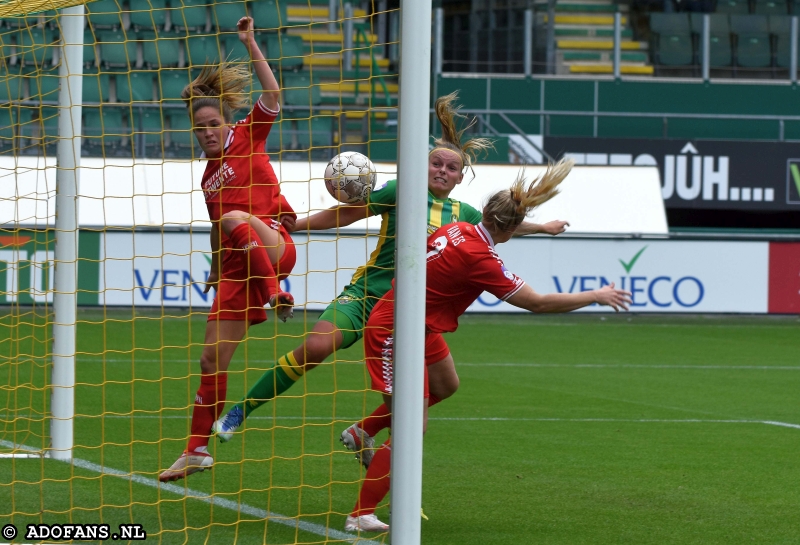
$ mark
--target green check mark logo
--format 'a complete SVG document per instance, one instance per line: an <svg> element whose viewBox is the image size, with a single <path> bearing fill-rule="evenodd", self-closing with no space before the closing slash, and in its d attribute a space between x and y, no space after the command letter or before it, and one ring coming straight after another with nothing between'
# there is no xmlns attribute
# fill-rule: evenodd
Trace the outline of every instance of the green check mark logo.
<svg viewBox="0 0 800 545"><path fill-rule="evenodd" d="M635 254L631 260L627 263L620 259L619 260L626 272L626 273L630 273L631 270L638 259L648 246L645 246Z"/></svg>
<svg viewBox="0 0 800 545"><path fill-rule="evenodd" d="M212 257L207 254L204 253L203 255L206 260L207 260L208 264L211 264L212 262Z"/></svg>
<svg viewBox="0 0 800 545"><path fill-rule="evenodd" d="M795 163L790 163L790 170L796 186L799 196L800 194L800 169L798 169L798 165Z"/></svg>

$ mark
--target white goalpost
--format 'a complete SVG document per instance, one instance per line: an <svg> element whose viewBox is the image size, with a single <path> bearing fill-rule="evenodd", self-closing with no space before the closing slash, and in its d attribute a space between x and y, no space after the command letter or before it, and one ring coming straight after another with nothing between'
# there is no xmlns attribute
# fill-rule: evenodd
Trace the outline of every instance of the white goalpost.
<svg viewBox="0 0 800 545"><path fill-rule="evenodd" d="M51 448L46 454L54 459L72 460L75 374L78 254L78 190L81 149L81 121L82 99L84 5L61 9L62 59L59 75L60 80L57 157L56 193L54 310L51 389Z"/></svg>
<svg viewBox="0 0 800 545"><path fill-rule="evenodd" d="M392 415L391 496L391 542L395 545L413 545L421 543L421 523L423 405L426 265L425 252L427 213L427 162L429 127L431 42L431 0L402 0L400 6L401 17L398 119L398 180L396 261L396 300L403 303L395 305L394 383Z"/></svg>

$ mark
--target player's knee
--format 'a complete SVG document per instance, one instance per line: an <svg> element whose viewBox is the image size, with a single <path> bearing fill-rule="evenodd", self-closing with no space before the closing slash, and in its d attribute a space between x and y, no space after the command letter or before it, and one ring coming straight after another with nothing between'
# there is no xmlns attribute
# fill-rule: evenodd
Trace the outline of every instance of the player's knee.
<svg viewBox="0 0 800 545"><path fill-rule="evenodd" d="M311 364L315 365L321 362L333 352L333 343L332 336L328 334L321 335L312 333L306 338L305 346L306 366Z"/></svg>
<svg viewBox="0 0 800 545"><path fill-rule="evenodd" d="M221 228L225 233L229 233L237 226L248 221L248 214L241 211L231 211L222 215L221 222Z"/></svg>
<svg viewBox="0 0 800 545"><path fill-rule="evenodd" d="M218 361L214 353L208 353L204 351L201 355L200 360L201 373L206 374L212 374L217 372L218 368Z"/></svg>
<svg viewBox="0 0 800 545"><path fill-rule="evenodd" d="M455 394L458 389L461 381L457 375L452 376L440 381L435 384L431 384L431 394L440 400L443 400L448 398Z"/></svg>
<svg viewBox="0 0 800 545"><path fill-rule="evenodd" d="M440 399L446 399L455 394L458 389L460 385L460 380L458 376L454 376L449 378L445 381L442 396L439 396Z"/></svg>

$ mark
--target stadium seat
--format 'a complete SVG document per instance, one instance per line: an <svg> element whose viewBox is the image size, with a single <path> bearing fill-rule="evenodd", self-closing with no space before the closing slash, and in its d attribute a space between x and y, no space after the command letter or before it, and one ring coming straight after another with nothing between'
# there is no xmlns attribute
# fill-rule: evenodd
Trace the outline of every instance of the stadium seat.
<svg viewBox="0 0 800 545"><path fill-rule="evenodd" d="M145 65L152 68L165 68L178 66L180 59L181 42L184 41L182 37L171 34L167 34L168 37L160 36L153 32L149 31L139 32L139 41L141 41L143 46L142 56Z"/></svg>
<svg viewBox="0 0 800 545"><path fill-rule="evenodd" d="M181 29L196 30L209 28L209 18L207 0L171 0L171 18L172 26Z"/></svg>
<svg viewBox="0 0 800 545"><path fill-rule="evenodd" d="M97 45L94 34L88 28L84 33L84 44L83 61L86 66L97 66Z"/></svg>
<svg viewBox="0 0 800 545"><path fill-rule="evenodd" d="M277 30L287 24L288 18L286 4L286 0L279 2L275 0L261 0L251 3L251 10L255 26L260 29Z"/></svg>
<svg viewBox="0 0 800 545"><path fill-rule="evenodd" d="M6 103L10 101L16 101L21 100L24 95L24 78L18 74L2 71L4 72L0 72L0 103Z"/></svg>
<svg viewBox="0 0 800 545"><path fill-rule="evenodd" d="M135 122L132 127L134 138L134 145L143 145L147 148L157 148L159 156L163 148L164 132L164 124L162 114L160 108L134 108L133 113L133 118ZM137 150L138 156L142 150Z"/></svg>
<svg viewBox="0 0 800 545"><path fill-rule="evenodd" d="M727 67L732 65L732 58L731 37L729 19L728 15L722 14L710 14L710 67ZM702 26L703 14L697 13L692 13L691 16L692 29L698 36L702 37Z"/></svg>
<svg viewBox="0 0 800 545"><path fill-rule="evenodd" d="M212 25L219 30L224 31L236 31L239 19L248 16L245 2L242 0L232 0L230 1L219 1L212 4Z"/></svg>
<svg viewBox="0 0 800 545"><path fill-rule="evenodd" d="M15 129L16 124L15 115L16 109L7 104L0 106L0 149L6 149L14 147Z"/></svg>
<svg viewBox="0 0 800 545"><path fill-rule="evenodd" d="M108 102L110 99L110 75L106 73L84 72L82 92L84 103L93 103Z"/></svg>
<svg viewBox="0 0 800 545"><path fill-rule="evenodd" d="M201 66L210 63L217 63L220 59L220 46L216 36L190 36L186 39L187 65L192 66Z"/></svg>
<svg viewBox="0 0 800 545"><path fill-rule="evenodd" d="M273 125L268 136L266 146L266 151L270 153L274 153L291 148L291 143L292 139L291 134L294 131L291 131L292 120L285 120L281 121L280 117Z"/></svg>
<svg viewBox="0 0 800 545"><path fill-rule="evenodd" d="M58 102L59 79L57 71L49 72L37 72L33 73L27 78L29 83L29 90L28 95L33 100Z"/></svg>
<svg viewBox="0 0 800 545"><path fill-rule="evenodd" d="M328 146L332 145L332 117L326 116L324 117L313 117L309 119L301 119L293 120L297 127L296 134L296 146L293 148L301 151L307 151L313 147ZM286 123L290 122L287 119ZM286 142L283 146L286 147Z"/></svg>
<svg viewBox="0 0 800 545"><path fill-rule="evenodd" d="M122 110L118 108L108 107L84 107L83 112L83 120L84 126L83 133L84 139L89 146L117 147L122 144L123 138L127 138L130 131L124 126L122 115Z"/></svg>
<svg viewBox="0 0 800 545"><path fill-rule="evenodd" d="M28 27L19 31L17 46L17 56L25 65L42 66L48 64L52 64L53 56L57 40L55 33L50 28Z"/></svg>
<svg viewBox="0 0 800 545"><path fill-rule="evenodd" d="M755 0L755 9L754 13L760 15L788 15L788 5L786 0Z"/></svg>
<svg viewBox="0 0 800 545"><path fill-rule="evenodd" d="M239 40L237 35L233 34L234 35L228 35L224 42L224 58L233 61L249 61L249 52L243 43Z"/></svg>
<svg viewBox="0 0 800 545"><path fill-rule="evenodd" d="M9 64L12 56L15 52L15 41L13 37L15 32L2 28L0 31L0 61L6 58L6 64Z"/></svg>
<svg viewBox="0 0 800 545"><path fill-rule="evenodd" d="M759 15L731 15L730 20L732 33L737 37L737 65L743 67L763 68L771 66L771 49L768 20L767 16Z"/></svg>
<svg viewBox="0 0 800 545"><path fill-rule="evenodd" d="M25 147L36 146L50 146L56 143L58 136L58 121L59 109L56 107L49 107L45 106L40 108L27 108L21 110L19 118L20 123L19 127L19 136L25 138Z"/></svg>
<svg viewBox="0 0 800 545"><path fill-rule="evenodd" d="M308 118L310 114L309 107L321 104L321 93L318 85L313 85L310 76L303 74L296 75L288 75L283 78L282 91L282 97L286 107L284 110L286 116L296 118ZM292 106L300 106L301 108L293 110Z"/></svg>
<svg viewBox="0 0 800 545"><path fill-rule="evenodd" d="M298 70L302 68L304 55L303 45L303 41L301 37L296 35L280 34L268 34L266 39L267 53L267 58L274 68L278 66L290 69Z"/></svg>
<svg viewBox="0 0 800 545"><path fill-rule="evenodd" d="M191 78L188 69L171 69L167 70L160 70L157 72L159 97L162 102L166 104L182 103L181 94L186 85L190 82Z"/></svg>
<svg viewBox="0 0 800 545"><path fill-rule="evenodd" d="M116 89L117 101L122 103L135 102L152 102L154 99L153 93L154 71L131 71L129 72L116 74Z"/></svg>
<svg viewBox="0 0 800 545"><path fill-rule="evenodd" d="M717 14L732 15L745 15L749 13L748 0L719 0L717 3L716 12Z"/></svg>
<svg viewBox="0 0 800 545"><path fill-rule="evenodd" d="M791 57L791 17L782 15L780 16L774 15L769 17L769 26L770 32L775 38L775 43L776 65L780 68L789 68Z"/></svg>
<svg viewBox="0 0 800 545"><path fill-rule="evenodd" d="M653 36L653 42L654 64L669 66L687 66L693 64L691 29L689 18L686 13L652 13L650 17L650 25Z"/></svg>
<svg viewBox="0 0 800 545"><path fill-rule="evenodd" d="M112 0L97 0L90 2L85 3L86 14L89 22L93 28L99 29L103 28L107 29L111 28L115 29L124 28L124 21L122 15L122 1Z"/></svg>
<svg viewBox="0 0 800 545"><path fill-rule="evenodd" d="M44 23L45 19L45 13L37 13L29 16L23 16L7 17L2 20L3 26L10 28L20 28L38 25ZM48 12L52 15L52 12Z"/></svg>
<svg viewBox="0 0 800 545"><path fill-rule="evenodd" d="M298 132L297 136L298 142L298 147L302 150L308 149L312 147L331 146L333 142L333 137L332 130L334 117L329 116L315 116L307 120L297 120L298 128Z"/></svg>
<svg viewBox="0 0 800 545"><path fill-rule="evenodd" d="M195 138L192 132L191 121L185 109L169 109L167 115L169 124L169 128L166 132L168 135L170 145L177 148L188 148L186 149L196 148L197 152L194 155L199 156L200 151Z"/></svg>
<svg viewBox="0 0 800 545"><path fill-rule="evenodd" d="M167 8L167 4L166 0L140 0L131 4L131 8L136 7L136 10L130 12L130 23L133 28L138 29L149 29L151 30L164 28L166 23Z"/></svg>
<svg viewBox="0 0 800 545"><path fill-rule="evenodd" d="M114 32L101 32L99 36L100 54L101 63L105 66L110 67L118 67L125 68L137 66L137 43L131 34L129 38L125 32L119 31Z"/></svg>

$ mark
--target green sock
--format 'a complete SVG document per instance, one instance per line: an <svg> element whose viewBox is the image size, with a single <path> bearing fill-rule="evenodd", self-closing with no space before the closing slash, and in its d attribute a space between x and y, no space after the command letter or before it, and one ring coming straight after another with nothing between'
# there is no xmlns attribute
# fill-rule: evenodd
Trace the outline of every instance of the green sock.
<svg viewBox="0 0 800 545"><path fill-rule="evenodd" d="M280 358L273 368L265 372L246 394L245 398L234 406L242 409L245 419L253 411L287 390L298 380L302 377L304 370L297 362L292 351Z"/></svg>

